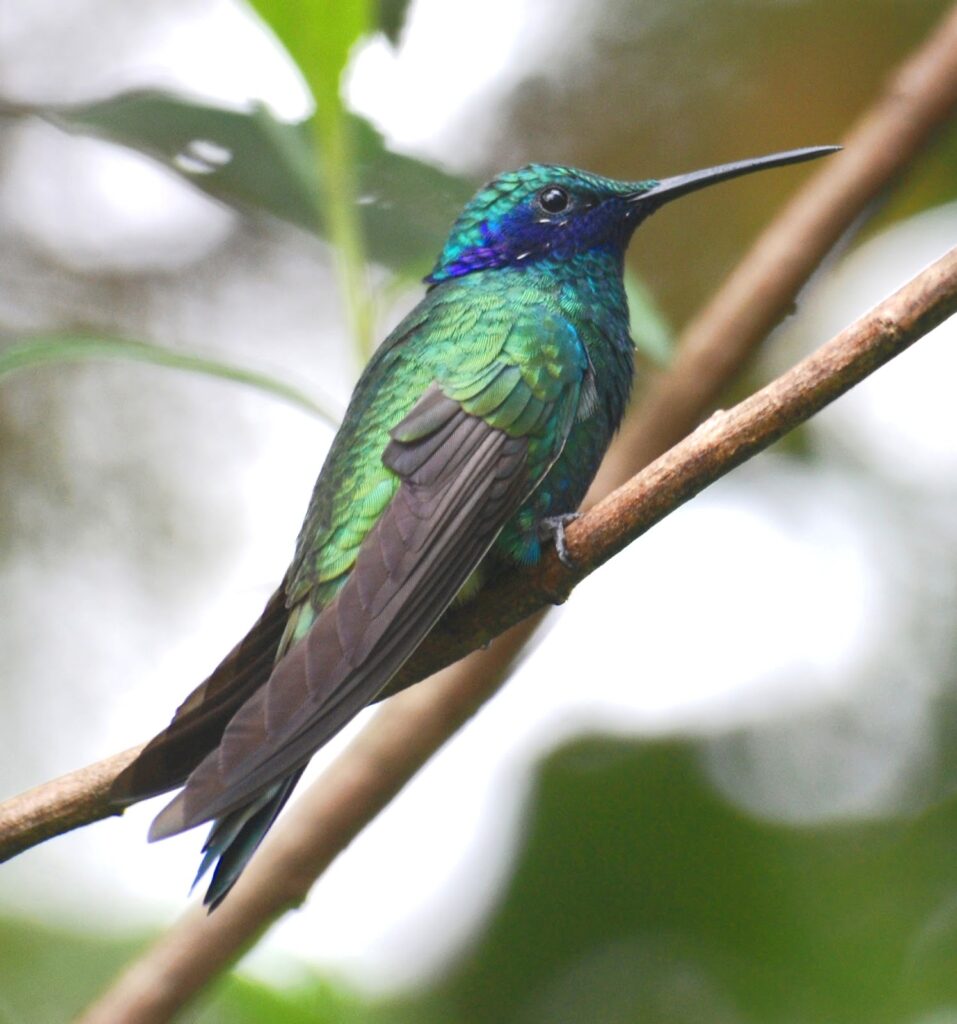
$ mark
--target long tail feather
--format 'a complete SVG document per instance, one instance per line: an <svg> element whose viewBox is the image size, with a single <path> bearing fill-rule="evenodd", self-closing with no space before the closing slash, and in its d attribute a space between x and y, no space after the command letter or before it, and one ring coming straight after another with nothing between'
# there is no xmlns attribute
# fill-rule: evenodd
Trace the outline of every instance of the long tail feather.
<svg viewBox="0 0 957 1024"><path fill-rule="evenodd" d="M203 901L210 913L219 905L234 885L290 796L302 772L301 768L290 775L248 805L214 822L203 849L204 856L193 884L194 888L215 862L216 866Z"/></svg>

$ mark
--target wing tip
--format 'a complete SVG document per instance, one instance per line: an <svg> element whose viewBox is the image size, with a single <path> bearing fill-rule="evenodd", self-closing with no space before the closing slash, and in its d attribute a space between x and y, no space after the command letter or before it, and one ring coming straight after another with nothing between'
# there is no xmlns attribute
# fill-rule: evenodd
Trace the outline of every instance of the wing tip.
<svg viewBox="0 0 957 1024"><path fill-rule="evenodd" d="M156 842L180 833L189 829L200 822L191 822L187 816L184 795L182 791L160 811L151 824L147 837L149 842Z"/></svg>

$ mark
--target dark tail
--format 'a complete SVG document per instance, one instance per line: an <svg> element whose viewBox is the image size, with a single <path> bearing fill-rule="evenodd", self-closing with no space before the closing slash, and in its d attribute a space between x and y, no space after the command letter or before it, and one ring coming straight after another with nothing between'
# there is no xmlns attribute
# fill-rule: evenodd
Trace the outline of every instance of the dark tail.
<svg viewBox="0 0 957 1024"><path fill-rule="evenodd" d="M184 785L191 772L219 743L227 725L240 707L270 678L287 619L284 588L280 585L257 622L214 671L179 707L168 727L151 740L134 761L112 783L109 800L119 809ZM215 822L203 850L205 855L194 885L218 860L205 901L212 911L229 892L288 798L302 770L298 770L251 803Z"/></svg>
<svg viewBox="0 0 957 1024"><path fill-rule="evenodd" d="M215 862L216 866L203 901L212 913L232 888L290 796L302 773L300 768L267 791L251 803L214 822L203 848L204 856L193 884L194 888Z"/></svg>

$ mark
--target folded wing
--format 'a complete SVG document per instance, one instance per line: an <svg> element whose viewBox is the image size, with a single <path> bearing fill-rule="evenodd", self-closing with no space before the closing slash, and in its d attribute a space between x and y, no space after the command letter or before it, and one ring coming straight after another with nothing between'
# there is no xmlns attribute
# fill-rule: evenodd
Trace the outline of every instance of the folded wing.
<svg viewBox="0 0 957 1024"><path fill-rule="evenodd" d="M266 684L248 698L229 723L218 747L193 770L184 789L155 820L150 838L160 838L228 814L255 800L285 777L301 768L311 754L375 697L423 639L492 544L503 525L537 483L527 471L528 438L512 436L470 412L433 386L394 431L382 461L402 479L395 496L362 544L354 568L333 601L323 608L307 634L280 658Z"/></svg>
<svg viewBox="0 0 957 1024"><path fill-rule="evenodd" d="M181 786L207 753L218 744L229 721L262 684L272 670L288 616L285 600L285 588L282 584L273 595L259 619L244 638L234 647L210 676L187 697L177 710L169 726L152 739L134 761L115 779L110 791L111 802L120 808Z"/></svg>

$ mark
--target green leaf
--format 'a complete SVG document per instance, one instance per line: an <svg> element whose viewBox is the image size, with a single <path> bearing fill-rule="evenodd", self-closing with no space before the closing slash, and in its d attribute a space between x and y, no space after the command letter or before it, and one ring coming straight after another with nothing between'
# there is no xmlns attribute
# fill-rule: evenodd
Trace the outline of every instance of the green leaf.
<svg viewBox="0 0 957 1024"><path fill-rule="evenodd" d="M326 233L320 212L324 194L310 121L293 124L277 120L265 107L257 106L248 112L236 111L157 91L133 91L91 105L23 109L69 131L89 134L126 146L154 158L210 196L243 212L266 212L315 233ZM422 162L387 151L379 134L361 118L349 117L353 137L359 210L371 258L405 274L424 273L440 249L449 226L473 190L472 185Z"/></svg>
<svg viewBox="0 0 957 1024"><path fill-rule="evenodd" d="M759 1022L766 1024L907 1024L947 1020L957 1002L957 913L954 896L957 873L957 800L952 795L924 811L880 820L829 822L801 828L746 815L715 792L701 768L701 749L693 742L645 742L597 737L575 741L552 753L539 767L510 881L479 935L430 989L391 999L389 1021L548 1024Z"/></svg>
<svg viewBox="0 0 957 1024"><path fill-rule="evenodd" d="M3 1024L25 1022L55 1023L72 1020L113 982L117 974L132 957L141 953L147 936L140 934L117 938L102 937L90 928L56 928L13 918L0 918L0 1020ZM204 1024L310 1024L329 1021L370 1024L366 1002L339 985L330 982L299 984L284 993L236 973L220 979L198 1004L176 1018Z"/></svg>
<svg viewBox="0 0 957 1024"><path fill-rule="evenodd" d="M675 333L648 288L640 278L626 269L624 278L630 313L631 331L637 349L659 367L668 366L674 353Z"/></svg>
<svg viewBox="0 0 957 1024"><path fill-rule="evenodd" d="M434 166L387 151L379 134L364 120L353 118L360 209L369 252L377 259L409 275L422 276L431 269L452 224L475 190L475 183L447 173Z"/></svg>
<svg viewBox="0 0 957 1024"><path fill-rule="evenodd" d="M397 42L406 18L409 0L377 0L376 7L376 22L378 27L387 37L393 43Z"/></svg>
<svg viewBox="0 0 957 1024"><path fill-rule="evenodd" d="M308 125L279 122L265 107L257 106L247 114L155 91L132 91L86 106L39 108L32 111L68 131L81 132L119 143L156 159L209 195L243 211L263 210L315 232L319 229L319 185Z"/></svg>
<svg viewBox="0 0 957 1024"><path fill-rule="evenodd" d="M47 365L102 360L125 360L184 370L250 386L281 399L323 420L335 429L342 417L331 399L310 396L291 385L260 372L222 362L212 357L175 351L140 341L77 335L54 335L33 338L9 346L0 351L0 381L15 373Z"/></svg>
<svg viewBox="0 0 957 1024"><path fill-rule="evenodd" d="M335 0L251 0L251 6L269 27L301 71L318 105L331 109L341 106L339 96L341 74L353 45L373 28L372 6L369 0L350 0L346 3Z"/></svg>
<svg viewBox="0 0 957 1024"><path fill-rule="evenodd" d="M324 185L323 214L327 232L338 252L337 269L341 289L350 321L351 332L363 362L373 349L374 314L366 272L365 241L357 208L355 152L341 97L341 78L352 48L372 27L371 0L351 0L347 4L335 0L252 0L253 7L273 31L299 68L315 99L316 110L312 126L317 148L321 156Z"/></svg>

